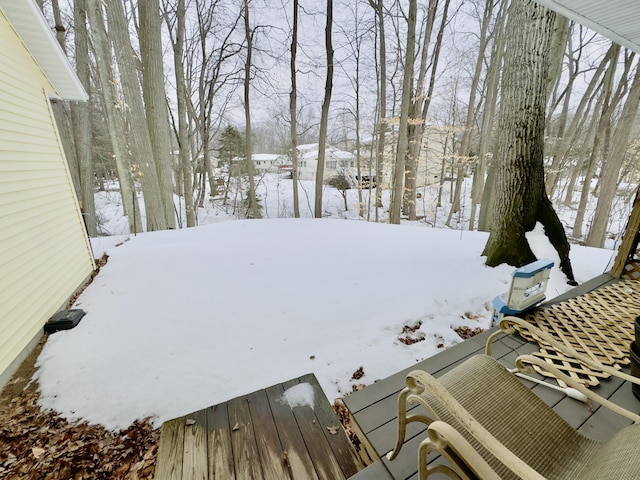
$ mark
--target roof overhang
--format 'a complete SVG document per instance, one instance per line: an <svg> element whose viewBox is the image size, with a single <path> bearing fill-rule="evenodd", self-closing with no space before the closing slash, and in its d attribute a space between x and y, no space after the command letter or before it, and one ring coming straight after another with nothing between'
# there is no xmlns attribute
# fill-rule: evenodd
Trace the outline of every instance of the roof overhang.
<svg viewBox="0 0 640 480"><path fill-rule="evenodd" d="M607 37L618 44L640 53L640 1L635 0L535 0L540 4L584 25L589 28Z"/></svg>
<svg viewBox="0 0 640 480"><path fill-rule="evenodd" d="M88 96L69 61L54 36L42 13L33 0L0 0L0 9L10 22L37 63L56 91L50 93L54 97L66 100L81 101L87 100Z"/></svg>

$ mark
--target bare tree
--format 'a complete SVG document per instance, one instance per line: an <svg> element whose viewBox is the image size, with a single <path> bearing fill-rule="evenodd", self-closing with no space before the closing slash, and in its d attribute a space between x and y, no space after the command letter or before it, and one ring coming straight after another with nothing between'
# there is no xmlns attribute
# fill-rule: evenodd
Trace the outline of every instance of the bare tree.
<svg viewBox="0 0 640 480"><path fill-rule="evenodd" d="M246 156L249 185L249 206L251 213L251 218L260 218L260 212L257 201L254 174L254 167L252 151L251 127L250 95L252 58L253 48L253 38L254 30L251 29L250 22L249 0L244 0L244 19L246 47L247 51L246 56L244 72L244 100L246 147Z"/></svg>
<svg viewBox="0 0 640 480"><path fill-rule="evenodd" d="M298 0L293 0L293 17L292 34L290 56L290 67L291 89L289 99L289 109L291 122L290 127L290 142L292 167L292 178L293 200L294 218L300 218L299 201L298 179L299 175L298 171L297 138L297 79L296 62L298 42L298 26L299 4Z"/></svg>
<svg viewBox="0 0 640 480"><path fill-rule="evenodd" d="M392 195L389 216L389 222L393 224L399 224L404 190L405 158L408 148L408 135L409 115L413 92L413 68L415 52L415 38L417 10L417 4L416 0L409 0L409 10L407 19L407 36L402 87L402 97L400 109L400 116L398 130L398 140L396 149Z"/></svg>
<svg viewBox="0 0 640 480"><path fill-rule="evenodd" d="M315 184L315 194L314 215L317 219L322 217L322 196L326 149L326 143L329 111L332 94L334 65L333 60L334 53L332 43L333 4L333 0L327 0L326 18L325 39L326 58L327 66L324 97L322 105L321 114L318 157Z"/></svg>

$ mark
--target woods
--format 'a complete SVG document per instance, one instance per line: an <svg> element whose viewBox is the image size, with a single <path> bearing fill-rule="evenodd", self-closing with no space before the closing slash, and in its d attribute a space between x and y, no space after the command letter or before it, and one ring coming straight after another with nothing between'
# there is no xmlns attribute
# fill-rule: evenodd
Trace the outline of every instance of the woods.
<svg viewBox="0 0 640 480"><path fill-rule="evenodd" d="M260 154L277 155L272 173L291 183L293 199L278 215L301 217L306 204L313 205L311 216L324 216L323 190L339 184L357 193L357 204L344 204L344 211L356 211L363 220L394 223L416 221L451 228L491 231L485 251L488 265L520 265L534 258L524 235L540 222L559 253L565 273L572 280L568 240L602 247L620 234L612 225L612 211L625 212L638 183L637 113L640 100L640 75L636 54L561 16L538 10L534 1L452 0L330 0L326 2L237 0L67 1L52 0L41 7L54 26L91 99L87 104L60 105L55 111L89 234L100 234L100 219L96 217L93 195L108 180L117 187L132 232L196 226L201 208L212 206L240 218L262 218ZM241 149L230 148L223 134L230 126L244 138ZM305 188L301 174L315 167L313 189ZM317 144L313 158L299 148Z"/></svg>

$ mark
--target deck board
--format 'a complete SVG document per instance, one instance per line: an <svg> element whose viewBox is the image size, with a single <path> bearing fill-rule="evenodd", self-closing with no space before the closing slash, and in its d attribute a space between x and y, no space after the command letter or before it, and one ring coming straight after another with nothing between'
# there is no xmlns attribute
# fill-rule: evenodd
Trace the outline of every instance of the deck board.
<svg viewBox="0 0 640 480"><path fill-rule="evenodd" d="M165 422L162 427L155 479L197 479L324 480L345 479L355 474L364 467L316 379L311 373L304 376ZM314 390L314 405L290 406L283 398L285 389L307 382Z"/></svg>

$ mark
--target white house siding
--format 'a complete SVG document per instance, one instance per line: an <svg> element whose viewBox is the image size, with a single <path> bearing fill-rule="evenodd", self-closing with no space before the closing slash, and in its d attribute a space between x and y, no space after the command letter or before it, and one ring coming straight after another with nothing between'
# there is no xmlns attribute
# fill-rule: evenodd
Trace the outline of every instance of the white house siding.
<svg viewBox="0 0 640 480"><path fill-rule="evenodd" d="M47 319L65 304L67 300L82 284L94 267L92 257L49 103L48 93L56 93L17 35L4 15L0 12L0 138L0 377L40 331Z"/></svg>

